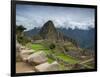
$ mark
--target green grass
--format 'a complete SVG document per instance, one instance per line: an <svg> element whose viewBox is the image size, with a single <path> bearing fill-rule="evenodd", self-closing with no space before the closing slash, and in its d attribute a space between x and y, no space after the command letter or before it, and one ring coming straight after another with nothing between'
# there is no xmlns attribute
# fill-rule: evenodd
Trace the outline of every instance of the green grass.
<svg viewBox="0 0 100 77"><path fill-rule="evenodd" d="M45 49L44 46L43 46L40 44L32 44L31 48L32 46L32 49L37 50L41 50Z"/></svg>
<svg viewBox="0 0 100 77"><path fill-rule="evenodd" d="M50 58L48 58L48 63L50 63L54 62L54 60Z"/></svg>
<svg viewBox="0 0 100 77"><path fill-rule="evenodd" d="M32 49L33 49L37 51L42 50L47 54L52 54L51 50L48 49L43 46L44 45L38 44L32 44ZM47 63L52 63L54 60L50 58L49 57L47 61L49 62Z"/></svg>
<svg viewBox="0 0 100 77"><path fill-rule="evenodd" d="M43 45L39 44L32 44L32 49L33 49L37 51L42 50L47 54L55 54L56 57L65 61L66 62L70 63L71 64L79 62L78 61L70 56L68 55L62 54L64 53L60 53L56 52L58 53L53 53L52 50L50 50L44 47ZM54 61L50 58L48 58L48 62L51 63Z"/></svg>
<svg viewBox="0 0 100 77"><path fill-rule="evenodd" d="M64 60L64 61L69 63L72 64L79 62L78 61L70 56L68 55L66 55L62 53L60 54L59 54L56 56L60 59Z"/></svg>
<svg viewBox="0 0 100 77"><path fill-rule="evenodd" d="M48 49L44 49L43 51L47 54L52 54L52 51Z"/></svg>
<svg viewBox="0 0 100 77"><path fill-rule="evenodd" d="M49 54L53 53L50 51L52 50L50 50L42 45L43 44L33 44L32 43L31 48L37 51L42 50L46 53Z"/></svg>

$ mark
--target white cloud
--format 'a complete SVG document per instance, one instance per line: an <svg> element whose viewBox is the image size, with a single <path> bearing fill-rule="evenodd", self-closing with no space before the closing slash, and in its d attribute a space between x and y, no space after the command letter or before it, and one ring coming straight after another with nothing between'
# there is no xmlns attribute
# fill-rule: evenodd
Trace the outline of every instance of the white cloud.
<svg viewBox="0 0 100 77"><path fill-rule="evenodd" d="M90 27L94 28L95 24L94 26L94 9L84 8L79 8L65 7L61 7L57 8L59 7L43 6L37 6L33 5L35 6L26 5L28 6L24 5L17 5L16 14L16 24L20 25L24 25L27 29L27 30L31 29L35 27L42 27L44 23L45 23L49 20L52 20L54 23L55 27L59 27L70 28L75 29L76 27L80 29L88 29Z"/></svg>

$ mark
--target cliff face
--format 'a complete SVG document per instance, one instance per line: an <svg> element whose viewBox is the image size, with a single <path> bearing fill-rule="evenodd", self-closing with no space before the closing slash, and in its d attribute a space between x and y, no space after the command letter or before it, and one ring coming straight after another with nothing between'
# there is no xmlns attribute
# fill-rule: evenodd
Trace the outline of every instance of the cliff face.
<svg viewBox="0 0 100 77"><path fill-rule="evenodd" d="M60 32L57 31L52 21L50 20L44 24L39 33L40 35L43 39L54 40L64 40L64 35Z"/></svg>

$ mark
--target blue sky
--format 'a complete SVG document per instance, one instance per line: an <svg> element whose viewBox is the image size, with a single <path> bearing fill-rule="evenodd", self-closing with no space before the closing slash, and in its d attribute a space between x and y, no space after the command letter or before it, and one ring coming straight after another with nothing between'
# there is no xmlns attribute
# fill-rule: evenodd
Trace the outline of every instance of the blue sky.
<svg viewBox="0 0 100 77"><path fill-rule="evenodd" d="M48 20L52 20L55 25L55 27L59 27L70 28L75 29L75 27L79 28L80 29L88 29L89 27L94 28L94 20L95 22L94 17L94 9L86 8L82 8L66 7L62 7L50 6L34 5L24 5L26 4L22 5L18 4L16 6L16 24L19 25L23 25L26 29L27 27L27 30L33 29L35 27L42 27L44 23L48 21Z"/></svg>

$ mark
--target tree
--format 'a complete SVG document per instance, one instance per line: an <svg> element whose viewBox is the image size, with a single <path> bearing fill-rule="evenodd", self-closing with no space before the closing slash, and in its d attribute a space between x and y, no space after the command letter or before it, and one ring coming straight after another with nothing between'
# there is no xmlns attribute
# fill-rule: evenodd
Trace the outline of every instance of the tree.
<svg viewBox="0 0 100 77"><path fill-rule="evenodd" d="M53 44L50 44L49 48L52 49L56 48L55 47L55 44L51 43Z"/></svg>
<svg viewBox="0 0 100 77"><path fill-rule="evenodd" d="M16 27L16 33L18 34L22 34L25 29L26 31L26 28L21 25L17 26Z"/></svg>
<svg viewBox="0 0 100 77"><path fill-rule="evenodd" d="M16 26L16 33L18 42L22 44L23 45L24 45L30 41L30 39L24 35L24 30L26 30L26 28L24 26L20 25L18 26Z"/></svg>

